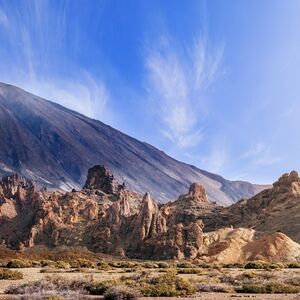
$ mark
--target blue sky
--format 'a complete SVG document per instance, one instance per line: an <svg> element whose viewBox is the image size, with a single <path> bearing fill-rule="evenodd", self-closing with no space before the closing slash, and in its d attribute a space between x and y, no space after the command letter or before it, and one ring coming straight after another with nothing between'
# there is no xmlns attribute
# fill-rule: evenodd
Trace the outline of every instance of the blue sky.
<svg viewBox="0 0 300 300"><path fill-rule="evenodd" d="M195 165L206 170L218 173L230 179L241 179L261 183L270 183L284 172L300 168L300 146L298 124L300 113L300 21L299 17L300 1L296 0L213 0L207 1L147 0L112 0L28 1L0 0L0 81L14 84L50 100L57 102L108 124L143 141L150 143L176 158Z"/></svg>

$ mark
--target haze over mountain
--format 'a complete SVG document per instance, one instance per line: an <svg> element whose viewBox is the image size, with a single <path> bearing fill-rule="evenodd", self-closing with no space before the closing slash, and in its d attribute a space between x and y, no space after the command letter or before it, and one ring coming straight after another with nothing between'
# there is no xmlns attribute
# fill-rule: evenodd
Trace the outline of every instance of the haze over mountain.
<svg viewBox="0 0 300 300"><path fill-rule="evenodd" d="M123 182L131 189L141 193L149 192L158 200L162 202L174 199L187 190L191 183L198 182L204 186L210 200L224 205L228 205L244 197L251 197L266 187L241 181L229 181L218 175L202 170L190 165L177 161L149 144L137 140L99 121L91 119L83 115L59 105L38 97L14 86L0 83L0 175L6 175L12 173L18 173L33 180L41 186L65 190L80 189L84 183L88 169L94 165L99 164L107 166L112 170L119 182Z"/></svg>

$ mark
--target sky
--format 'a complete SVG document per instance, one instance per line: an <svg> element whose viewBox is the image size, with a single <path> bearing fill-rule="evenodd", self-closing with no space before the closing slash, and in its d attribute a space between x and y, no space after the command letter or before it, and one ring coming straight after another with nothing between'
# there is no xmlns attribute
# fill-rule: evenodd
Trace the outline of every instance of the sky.
<svg viewBox="0 0 300 300"><path fill-rule="evenodd" d="M300 0L211 0L207 1L157 0L59 0L55 1L37 0L0 0L0 81L16 85L26 90L106 123L134 137L151 144L177 159L234 180L246 180L257 183L272 183L283 173L293 169L300 170L300 134L299 128L300 104Z"/></svg>

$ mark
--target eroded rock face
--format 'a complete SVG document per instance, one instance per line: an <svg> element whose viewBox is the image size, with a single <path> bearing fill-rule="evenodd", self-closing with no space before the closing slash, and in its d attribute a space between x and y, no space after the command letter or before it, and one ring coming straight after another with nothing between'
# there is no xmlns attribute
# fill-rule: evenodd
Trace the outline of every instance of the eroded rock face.
<svg viewBox="0 0 300 300"><path fill-rule="evenodd" d="M102 165L96 165L88 170L88 173L86 182L83 188L85 190L98 190L102 191L107 194L116 194L120 192L121 190L125 189L125 184L120 185L114 178L113 174L104 166Z"/></svg>
<svg viewBox="0 0 300 300"><path fill-rule="evenodd" d="M65 246L84 246L93 251L134 258L153 259L180 259L185 258L224 262L241 261L260 258L270 260L300 260L300 246L286 237L283 233L276 233L277 230L287 231L296 237L300 234L296 220L298 215L293 215L299 208L299 184L300 180L296 172L283 175L274 185L272 189L267 190L248 200L242 200L232 207L224 208L211 203L207 199L205 190L200 184L192 184L187 194L180 196L176 201L165 204L158 204L148 192L143 196L128 190L116 181L110 171L103 166L96 166L89 170L87 181L82 191L74 191L66 193L56 192L38 191L31 182L14 175L3 178L0 182L0 242L11 248L20 250L37 245L45 245L49 247ZM202 233L206 229L226 227L210 233ZM287 220L286 211L290 211L291 215ZM256 229L237 228L235 227L248 227Z"/></svg>
<svg viewBox="0 0 300 300"><path fill-rule="evenodd" d="M205 220L205 230L210 231L229 226L238 227L252 228L256 230L258 235L270 234L279 231L287 235L297 242L300 242L300 225L299 221L300 211L300 179L296 171L282 175L274 184L272 188L263 191L249 199L244 199L231 206L225 208L221 207L216 207L202 215Z"/></svg>

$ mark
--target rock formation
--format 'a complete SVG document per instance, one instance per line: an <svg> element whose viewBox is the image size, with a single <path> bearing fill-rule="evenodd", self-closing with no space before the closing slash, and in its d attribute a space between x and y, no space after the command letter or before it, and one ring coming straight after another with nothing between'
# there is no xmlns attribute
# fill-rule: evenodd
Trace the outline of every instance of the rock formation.
<svg viewBox="0 0 300 300"><path fill-rule="evenodd" d="M40 245L49 247L66 246L79 246L86 247L92 251L133 258L154 259L200 259L205 261L236 262L257 259L284 261L300 260L300 245L288 238L284 233L296 239L300 233L296 220L299 207L299 178L296 172L283 175L273 186L273 188L262 192L252 199L242 200L233 206L225 208L209 202L204 187L195 183L190 186L188 193L181 196L175 201L159 205L148 192L143 196L129 190L123 185L118 183L108 169L103 166L95 166L89 170L86 182L82 191L63 192L50 192L46 190L37 190L31 182L16 175L5 177L0 182L0 242L10 248L19 250ZM289 212L290 218L286 219Z"/></svg>
<svg viewBox="0 0 300 300"><path fill-rule="evenodd" d="M299 221L300 211L300 179L296 170L282 176L274 183L272 188L263 191L249 199L243 199L235 204L225 208L216 206L211 210L204 213L203 218L205 225L205 231L211 231L228 226L239 227L252 228L256 230L258 235L271 234L275 232L282 232L297 242L300 242L300 225Z"/></svg>

